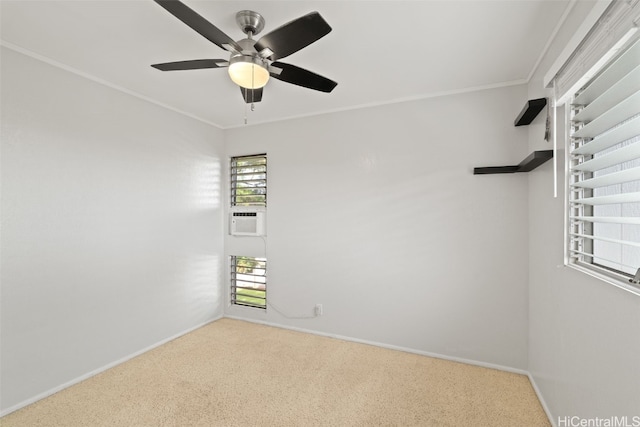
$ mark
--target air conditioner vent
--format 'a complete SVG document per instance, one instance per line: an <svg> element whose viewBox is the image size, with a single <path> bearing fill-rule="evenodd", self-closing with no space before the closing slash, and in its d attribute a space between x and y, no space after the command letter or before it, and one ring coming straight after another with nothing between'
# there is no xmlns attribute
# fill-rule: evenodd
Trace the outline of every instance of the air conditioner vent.
<svg viewBox="0 0 640 427"><path fill-rule="evenodd" d="M264 210L248 208L242 208L242 210L235 210L230 213L230 218L229 231L231 235L242 236L262 236L266 235L266 223L265 219L266 213Z"/></svg>

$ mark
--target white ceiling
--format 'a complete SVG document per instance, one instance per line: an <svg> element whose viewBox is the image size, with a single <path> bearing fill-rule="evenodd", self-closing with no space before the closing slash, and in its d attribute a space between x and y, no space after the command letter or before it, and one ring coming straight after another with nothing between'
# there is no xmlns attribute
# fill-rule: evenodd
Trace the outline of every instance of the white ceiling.
<svg viewBox="0 0 640 427"><path fill-rule="evenodd" d="M245 37L235 23L235 12L244 9L256 10L267 19L263 35L287 22L312 11L318 11L334 30L326 36L281 61L313 71L338 82L338 86L329 95L271 79L265 88L263 100L247 113L249 124L265 122L419 98L472 89L528 81L561 20L570 0L320 1L211 1L183 0L186 4L235 40ZM7 47L30 53L84 75L140 95L223 128L243 126L246 107L239 89L230 80L225 69L161 72L149 66L154 63L206 58L228 59L228 54L185 25L151 0L21 1L1 0L1 41Z"/></svg>

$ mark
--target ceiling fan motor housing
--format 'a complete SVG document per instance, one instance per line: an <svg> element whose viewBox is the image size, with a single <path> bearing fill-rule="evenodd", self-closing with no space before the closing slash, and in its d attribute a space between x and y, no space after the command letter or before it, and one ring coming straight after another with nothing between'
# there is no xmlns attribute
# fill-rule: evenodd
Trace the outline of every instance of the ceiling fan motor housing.
<svg viewBox="0 0 640 427"><path fill-rule="evenodd" d="M249 62L259 66L263 68L268 69L270 64L268 60L260 56L256 50L254 46L256 42L255 40L248 38L240 40L236 43L242 48L241 52L231 52L229 63L230 65L239 62Z"/></svg>
<svg viewBox="0 0 640 427"><path fill-rule="evenodd" d="M258 52L256 50L254 46L257 41L249 38L245 38L236 42L242 49L241 53L232 51L231 56L232 57L239 55L254 55L258 56Z"/></svg>

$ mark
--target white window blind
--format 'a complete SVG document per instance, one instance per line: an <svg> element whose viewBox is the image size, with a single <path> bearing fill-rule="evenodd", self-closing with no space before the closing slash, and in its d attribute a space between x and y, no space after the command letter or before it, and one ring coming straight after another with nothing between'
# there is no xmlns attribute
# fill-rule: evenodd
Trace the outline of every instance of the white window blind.
<svg viewBox="0 0 640 427"><path fill-rule="evenodd" d="M266 154L261 154L257 155L235 157L231 158L230 173L231 193L231 206L266 206L267 200L267 158Z"/></svg>
<svg viewBox="0 0 640 427"><path fill-rule="evenodd" d="M617 50L637 28L637 24L640 17L640 0L635 0L629 1L611 1L600 17L575 50L560 68L549 73L544 78L546 87L550 87L552 82L556 92L559 96L556 101L557 105L563 104L567 98L583 86L585 82L593 77L595 71L599 70L604 62L610 60ZM600 2L594 6L593 12L599 12L602 4L607 2Z"/></svg>
<svg viewBox="0 0 640 427"><path fill-rule="evenodd" d="M568 255L570 263L605 277L635 288L639 285L628 282L640 267L640 42L636 36L599 70L571 99L568 156Z"/></svg>

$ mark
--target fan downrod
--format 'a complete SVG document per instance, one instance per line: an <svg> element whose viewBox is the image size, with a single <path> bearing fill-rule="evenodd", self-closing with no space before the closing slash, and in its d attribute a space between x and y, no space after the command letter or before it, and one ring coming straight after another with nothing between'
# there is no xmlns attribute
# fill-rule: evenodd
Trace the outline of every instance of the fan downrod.
<svg viewBox="0 0 640 427"><path fill-rule="evenodd" d="M249 10L242 10L236 13L236 22L240 28L245 34L249 36L253 36L258 34L264 29L265 21L263 17L259 13Z"/></svg>

